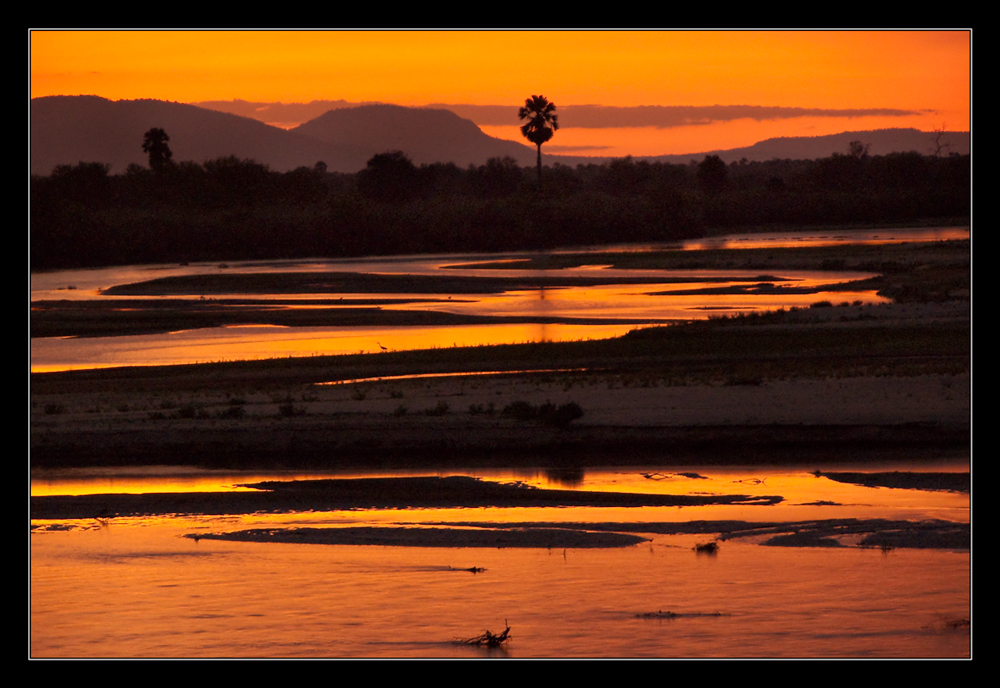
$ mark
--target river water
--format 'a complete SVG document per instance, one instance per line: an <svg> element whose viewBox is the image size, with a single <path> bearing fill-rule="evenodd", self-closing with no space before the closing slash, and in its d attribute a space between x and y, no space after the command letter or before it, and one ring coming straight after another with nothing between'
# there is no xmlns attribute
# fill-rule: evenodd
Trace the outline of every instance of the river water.
<svg viewBox="0 0 1000 688"><path fill-rule="evenodd" d="M808 306L819 301L877 303L886 301L871 291L843 291L802 294L765 291L740 294L698 294L697 289L769 282L755 271L614 270L600 264L603 251L647 251L666 247L651 245L574 249L572 253L594 253L594 264L566 270L502 270L505 277L528 277L554 274L627 280L641 278L649 283L517 290L496 294L423 294L420 301L381 305L384 309L429 311L472 316L519 318L527 322L452 326L291 327L257 326L217 327L152 334L109 337L31 339L31 371L36 372L119 366L160 365L353 353L437 348L545 341L569 341L617 337L637 327L730 314ZM458 255L216 264L128 266L31 274L31 301L126 298L105 295L101 291L113 286L178 275L284 272L355 272L387 275L496 276L497 270L461 266L479 262L532 257L533 253L501 256ZM897 230L735 235L692 241L671 248L694 251L715 248L747 248L938 240L970 237L967 227ZM781 284L803 288L869 278L865 273L782 271ZM343 297L346 306L359 299L413 299L413 294L321 294L328 301ZM308 299L316 294L252 294L254 299ZM216 295L212 298L246 298L246 294ZM200 299L199 295L167 295L171 298Z"/></svg>
<svg viewBox="0 0 1000 688"><path fill-rule="evenodd" d="M181 536L246 528L385 526L472 522L667 522L704 520L789 521L852 518L969 521L968 493L860 487L789 468L726 469L715 467L666 474L655 469L593 470L569 476L536 471L462 473L488 480L519 481L540 487L687 494L784 495L779 505L632 508L403 509L215 517L175 516L94 521L38 522L32 535L31 650L33 657L548 657L970 657L970 550L765 546L760 538L724 540L715 556L693 551L713 535L644 535L649 541L632 547L605 549L438 548L247 543L185 538ZM56 474L32 482L37 494L236 489L235 485L264 478L360 477L356 474L264 475L145 471L130 474ZM498 651L458 644L453 641L503 629L509 623L513 640Z"/></svg>
<svg viewBox="0 0 1000 688"><path fill-rule="evenodd" d="M214 517L179 515L99 520L33 521L30 539L30 656L34 658L217 658L260 657L333 658L729 658L967 658L971 656L971 553L969 549L862 548L847 540L842 547L768 547L760 537L723 540L714 556L693 551L715 535L643 535L649 541L629 547L608 549L518 549L309 545L233 542L183 536L250 528L453 525L472 521L505 524L531 522L634 523L724 520L799 522L850 518L970 522L969 493L862 487L818 477L810 471L837 467L725 469L725 468L594 470L567 475L542 471L461 471L484 480L517 481L540 487L655 493L781 495L785 500L773 506L364 510ZM121 339L111 353L100 343L65 353L86 340L32 341L32 370L203 360L202 355L251 359L257 333L235 333L226 355L190 351L227 332L199 332ZM93 471L32 474L33 495L219 491L266 479L381 477L410 474L238 474L168 470ZM137 267L32 276L32 299L95 298L100 288L186 271L219 270L219 266ZM279 333L289 356L309 351L372 350L369 340L395 343L402 331L363 332L340 348L327 343L298 347L297 333ZM432 272L455 257L337 263L336 270L385 269ZM614 335L618 331L562 332L550 323L541 330L509 331L489 342ZM917 230L918 234L813 236L813 242L964 237ZM513 640L493 650L454 642L508 626ZM767 237L727 238L730 245L809 240L800 236ZM878 470L969 470L967 466L881 466ZM329 332L315 336L326 341L349 335ZM273 271L274 264L238 267ZM281 268L303 270L301 262Z"/></svg>

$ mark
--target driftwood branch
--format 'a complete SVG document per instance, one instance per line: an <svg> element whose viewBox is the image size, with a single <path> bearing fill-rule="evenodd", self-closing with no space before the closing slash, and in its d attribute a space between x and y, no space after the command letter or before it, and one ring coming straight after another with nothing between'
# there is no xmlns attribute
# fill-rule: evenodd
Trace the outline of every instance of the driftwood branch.
<svg viewBox="0 0 1000 688"><path fill-rule="evenodd" d="M505 630L501 633L495 634L486 629L481 635L471 638L457 640L456 642L463 644L470 645L490 647L497 647L510 640L510 626L505 619Z"/></svg>

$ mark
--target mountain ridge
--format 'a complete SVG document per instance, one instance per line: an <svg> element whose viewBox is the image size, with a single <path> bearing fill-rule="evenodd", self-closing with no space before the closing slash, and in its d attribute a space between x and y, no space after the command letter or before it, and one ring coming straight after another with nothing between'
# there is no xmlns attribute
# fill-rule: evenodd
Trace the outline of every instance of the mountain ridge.
<svg viewBox="0 0 1000 688"><path fill-rule="evenodd" d="M491 157L513 157L522 167L534 164L535 147L486 135L475 123L446 109L410 107L380 103L336 107L288 131L253 118L191 104L150 99L113 101L99 96L49 96L30 100L30 131L29 148L31 173L48 175L56 165L96 162L110 163L112 174L123 173L131 163L145 167L148 161L141 148L144 133L153 126L167 130L175 161L192 160L196 162L231 156L256 160L279 172L324 162L330 172L357 173L373 155L390 150L403 150L416 164L453 163L461 167L483 164ZM707 155L717 155L726 162L821 158L847 151L849 142L858 139L875 155L914 150L923 154L933 153L939 133L902 129L850 132L817 137L776 137L742 148L665 156L633 156L634 160L680 164L701 160ZM544 164L602 164L614 158L543 153ZM944 152L969 153L969 132L947 132L938 143L945 144Z"/></svg>
<svg viewBox="0 0 1000 688"><path fill-rule="evenodd" d="M370 104L351 108L337 108L289 130L329 143L345 145L349 142L358 142L376 152L401 149L417 165L441 162L452 162L463 168L471 164L482 165L491 157L513 157L520 165L531 165L535 155L534 149L522 144L488 136L473 122L444 109L414 108L389 104Z"/></svg>

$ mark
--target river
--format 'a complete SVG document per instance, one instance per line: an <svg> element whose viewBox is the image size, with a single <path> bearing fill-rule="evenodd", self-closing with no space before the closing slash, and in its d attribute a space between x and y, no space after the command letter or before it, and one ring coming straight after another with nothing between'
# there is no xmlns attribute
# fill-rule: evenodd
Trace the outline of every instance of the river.
<svg viewBox="0 0 1000 688"><path fill-rule="evenodd" d="M728 657L970 657L970 550L936 549L766 546L764 536L723 540L714 555L693 551L714 536L643 534L649 541L635 546L605 549L450 548L277 544L196 540L182 535L255 528L419 525L481 521L509 524L532 521L641 523L732 519L777 522L854 519L937 519L969 523L969 493L863 487L788 468L723 469L716 467L662 473L662 469L590 470L569 476L536 471L463 473L487 480L523 482L541 487L677 494L715 493L781 494L786 500L775 506L363 510L239 516L179 516L37 523L32 537L31 650L34 657L331 657L397 658L560 657L689 658ZM36 494L130 491L224 490L260 478L364 477L371 474L254 475L146 469L128 474L75 474L35 480ZM453 641L502 630L509 624L512 640L499 649L466 646Z"/></svg>
<svg viewBox="0 0 1000 688"><path fill-rule="evenodd" d="M878 303L886 301L871 290L799 293L792 289L752 289L750 293L705 293L705 288L770 285L776 276L752 271L618 270L600 264L603 252L660 250L668 246L644 245L572 250L594 255L594 264L559 270L503 270L504 277L531 277L545 275L599 277L610 284L514 290L490 294L449 293L411 294L322 293L328 309L339 297L347 308L361 302L380 302L380 308L519 320L493 324L419 326L283 327L249 324L113 337L40 337L31 339L31 371L36 372L137 365L161 365L451 347L546 341L569 341L615 337L638 327L740 313L806 306L820 301ZM102 292L111 287L171 276L275 272L358 273L362 274L494 277L498 271L471 266L481 261L528 259L537 254L455 255L213 264L125 266L103 269L62 271L31 274L31 301L121 299ZM968 228L929 228L923 229L734 235L686 242L669 248L691 251L719 248L747 248L928 241L970 237ZM786 270L777 276L783 286L807 288L862 279L871 275L854 272L813 272ZM263 294L253 294L254 299L306 300L316 294ZM217 300L245 298L246 294L212 295ZM201 299L205 296L169 294L169 298Z"/></svg>
<svg viewBox="0 0 1000 688"><path fill-rule="evenodd" d="M710 494L781 495L780 504L682 507L383 509L214 516L177 515L100 519L33 520L30 541L30 657L35 658L754 658L967 658L971 656L971 550L965 547L865 547L835 529L851 518L969 524L970 493L941 490L865 487L816 475L839 467L820 465L799 469L786 467L728 468L721 467L594 469L573 472L484 470L418 473L431 476L460 475L548 488L691 495ZM650 322L803 303L734 302L732 296L668 306L661 297L644 305L654 287L609 286L616 315L628 312L628 323L575 325L470 326L468 340L459 328L415 328L307 332L284 328L222 328L146 336L32 340L31 369L45 370L376 350L377 346L409 348L610 336ZM647 540L637 545L604 549L428 547L282 544L208 539L206 534L254 528L418 527L439 524L468 529L470 523L628 524ZM107 298L99 290L163 275L240 270L393 271L424 275L494 256L438 256L345 261L183 266L143 266L32 275L31 300ZM32 472L32 496L238 490L247 483L268 480L407 476L402 472L296 474L149 469ZM433 306L485 312L607 315L609 295L588 299L584 288L537 292L472 299L444 293ZM771 546L765 534L720 539L717 553L695 552L719 532L676 534L643 532L641 524L734 521L787 524L791 531L825 528L824 546ZM728 237L687 249L764 245L969 238L967 228L857 233ZM456 642L509 626L511 641L492 649ZM968 464L867 466L866 470L969 471ZM838 291L835 301L855 300Z"/></svg>

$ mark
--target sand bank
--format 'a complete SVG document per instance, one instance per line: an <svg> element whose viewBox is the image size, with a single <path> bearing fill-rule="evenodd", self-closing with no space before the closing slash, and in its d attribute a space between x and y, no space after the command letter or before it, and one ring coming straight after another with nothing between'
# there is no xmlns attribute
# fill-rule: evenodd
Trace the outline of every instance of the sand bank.
<svg viewBox="0 0 1000 688"><path fill-rule="evenodd" d="M471 348L204 365L38 374L31 376L31 466L196 465L227 468L368 467L455 465L651 465L852 462L879 460L969 459L971 432L970 320L967 301L866 307L817 308L769 316L641 331L610 341ZM511 405L576 404L584 414L564 428L504 414ZM501 370L495 375L398 378L407 375L478 373Z"/></svg>
<svg viewBox="0 0 1000 688"><path fill-rule="evenodd" d="M500 484L462 476L446 477L335 479L257 483L254 491L238 492L123 494L106 494L75 496L36 496L31 499L31 519L104 518L161 514L245 514L257 512L327 511L353 509L446 508L604 506L608 507L689 506L720 504L745 505L773 505L783 500L780 496L718 495L664 495L613 493L532 488L518 484Z"/></svg>
<svg viewBox="0 0 1000 688"><path fill-rule="evenodd" d="M188 538L252 542L325 545L367 545L413 547L504 548L599 548L632 546L650 540L652 536L698 533L712 539L695 550L715 557L730 540L746 541L764 546L805 547L844 547L877 548L887 552L897 548L940 549L968 549L971 545L969 524L940 521L894 521L878 519L830 519L806 522L758 523L731 521L705 521L682 523L571 523L541 522L508 524L479 522L440 524L436 526L395 527L261 528L218 533L187 534Z"/></svg>

